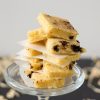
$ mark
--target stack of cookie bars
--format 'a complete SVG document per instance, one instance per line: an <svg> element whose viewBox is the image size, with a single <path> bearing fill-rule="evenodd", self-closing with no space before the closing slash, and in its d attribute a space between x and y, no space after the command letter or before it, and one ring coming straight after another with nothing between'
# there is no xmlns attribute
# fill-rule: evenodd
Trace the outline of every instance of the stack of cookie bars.
<svg viewBox="0 0 100 100"><path fill-rule="evenodd" d="M53 16L43 13L42 13L38 15L38 20L41 26L41 28L35 29L31 31L28 32L28 36L27 43L31 45L32 46L25 46L26 53L27 57L27 60L30 65L30 68L28 68L25 70L25 74L33 81L33 86L36 88L56 88L63 87L65 82L65 80L67 77L71 77L73 74L74 73L73 68L77 60L79 60L81 53L85 52L85 49L81 47L80 48L80 43L76 38L78 34L77 32L68 20Z"/></svg>

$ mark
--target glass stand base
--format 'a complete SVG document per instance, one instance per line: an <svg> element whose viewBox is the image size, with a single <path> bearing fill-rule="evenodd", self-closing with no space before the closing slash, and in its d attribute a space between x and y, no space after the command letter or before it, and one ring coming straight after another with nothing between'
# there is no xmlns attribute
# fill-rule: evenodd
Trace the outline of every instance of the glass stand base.
<svg viewBox="0 0 100 100"><path fill-rule="evenodd" d="M78 74L73 75L71 78L72 78L70 83L65 83L65 86L61 88L53 89L41 89L31 88L25 85L21 77L20 78L19 70L19 66L16 64L14 63L10 65L7 69L4 75L5 79L9 86L22 93L25 94L36 96L37 96L39 100L48 100L50 96L56 96L66 94L76 90L77 89L83 84L85 76L84 73L80 67L76 66L75 65L73 70Z"/></svg>
<svg viewBox="0 0 100 100"><path fill-rule="evenodd" d="M49 100L49 97L43 96L38 96L38 100Z"/></svg>

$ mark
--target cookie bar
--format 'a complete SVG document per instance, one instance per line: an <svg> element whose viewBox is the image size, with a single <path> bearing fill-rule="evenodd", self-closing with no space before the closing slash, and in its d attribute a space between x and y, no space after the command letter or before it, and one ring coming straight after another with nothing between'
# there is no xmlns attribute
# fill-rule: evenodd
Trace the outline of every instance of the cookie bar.
<svg viewBox="0 0 100 100"><path fill-rule="evenodd" d="M63 54L62 55L68 54L66 55L72 54L83 53L84 51L84 50L81 46L80 48L80 44L79 41L76 40L71 42L63 39L62 39L48 38L48 39L46 43L46 48L48 52L48 53L57 54L61 54L59 55Z"/></svg>
<svg viewBox="0 0 100 100"><path fill-rule="evenodd" d="M27 77L31 78L33 72L34 72L32 68L28 69L30 68L26 69L24 72L27 76Z"/></svg>
<svg viewBox="0 0 100 100"><path fill-rule="evenodd" d="M72 75L73 74L73 70L71 69L66 69L66 66L65 68L61 68L57 66L46 61L43 61L43 69L44 73L48 75L50 78L64 78Z"/></svg>
<svg viewBox="0 0 100 100"><path fill-rule="evenodd" d="M31 67L34 71L39 70L41 70L43 66L43 60L36 58L32 59L34 58L28 58L28 61L31 66Z"/></svg>
<svg viewBox="0 0 100 100"><path fill-rule="evenodd" d="M34 87L39 88L58 88L63 87L65 82L64 79L49 79L51 80L47 79L45 80L35 80L34 83Z"/></svg>
<svg viewBox="0 0 100 100"><path fill-rule="evenodd" d="M41 29L43 28L38 28L40 29L36 29L28 32L28 40L30 43L34 43L42 40L46 40L47 36L46 32L45 34L44 31Z"/></svg>
<svg viewBox="0 0 100 100"><path fill-rule="evenodd" d="M71 61L69 65L66 66L67 70L73 70L73 68L76 63L76 61Z"/></svg>
<svg viewBox="0 0 100 100"><path fill-rule="evenodd" d="M42 73L33 73L31 79L34 80L34 87L39 88L58 88L64 86L65 80L65 79L61 78L63 79L56 79L52 78L54 79L48 78L48 76Z"/></svg>
<svg viewBox="0 0 100 100"><path fill-rule="evenodd" d="M38 20L41 25L42 26L44 31L45 31L46 34L47 32L47 37L52 37L61 38L65 39L70 40L76 39L76 37L78 33L77 32L67 19L63 19L58 17L52 16L42 13L38 16Z"/></svg>

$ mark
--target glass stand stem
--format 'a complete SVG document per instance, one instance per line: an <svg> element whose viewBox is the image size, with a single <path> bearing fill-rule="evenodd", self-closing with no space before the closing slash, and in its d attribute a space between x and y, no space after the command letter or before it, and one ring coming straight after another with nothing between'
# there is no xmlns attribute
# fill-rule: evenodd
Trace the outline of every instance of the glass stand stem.
<svg viewBox="0 0 100 100"><path fill-rule="evenodd" d="M49 100L49 97L45 96L38 96L38 100Z"/></svg>

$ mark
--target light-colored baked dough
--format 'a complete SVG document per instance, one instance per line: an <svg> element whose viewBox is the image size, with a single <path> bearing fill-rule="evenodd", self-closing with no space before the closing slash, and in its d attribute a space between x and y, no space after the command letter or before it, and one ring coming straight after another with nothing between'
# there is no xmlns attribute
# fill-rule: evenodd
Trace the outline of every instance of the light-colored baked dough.
<svg viewBox="0 0 100 100"><path fill-rule="evenodd" d="M35 29L31 31L28 32L28 40L30 43L34 43L42 40L46 40L47 36L46 32L45 34L44 31L43 32L42 28L38 28L40 29Z"/></svg>
<svg viewBox="0 0 100 100"><path fill-rule="evenodd" d="M73 73L73 70L70 70L65 67L66 68L61 68L57 66L46 61L43 61L43 69L44 73L48 75L48 77L53 78L65 78L70 76L73 75L74 71Z"/></svg>
<svg viewBox="0 0 100 100"><path fill-rule="evenodd" d="M80 43L75 40L76 41L71 41L71 42L67 40L63 39L52 38L48 38L48 39L46 43L46 48L48 52L48 53L60 55L70 55L74 54L81 53L80 50ZM79 52L77 49L77 52L74 51L72 47L74 45L78 47L79 47Z"/></svg>
<svg viewBox="0 0 100 100"><path fill-rule="evenodd" d="M34 71L41 70L43 66L43 60L36 58L32 59L34 58L28 58L28 61L31 66L31 67Z"/></svg>
<svg viewBox="0 0 100 100"><path fill-rule="evenodd" d="M71 81L72 75L76 74L73 68L77 60L79 60L81 53L85 52L85 49L81 47L79 41L76 40L78 33L67 19L59 18L60 17L51 16L47 14L43 13L42 13L38 16L38 20L40 24L42 27L28 32L28 40L25 47L26 51L27 58L26 59L29 63L30 64L30 68L25 69L24 73L33 81L33 86L36 88L56 88L63 87L68 78L69 79L68 82L70 82ZM33 50L34 49L36 50Z"/></svg>
<svg viewBox="0 0 100 100"><path fill-rule="evenodd" d="M31 79L34 80L34 87L39 88L56 88L63 87L65 82L65 79L61 78L63 79L56 79L52 78L54 79L49 78L46 74L40 73L33 73Z"/></svg>
<svg viewBox="0 0 100 100"><path fill-rule="evenodd" d="M42 26L44 31L45 31L46 34L47 32L47 37L52 37L63 38L69 40L72 38L69 38L73 36L72 40L73 39L75 39L77 34L79 34L77 32L67 19L63 19L58 17L48 15L44 13L40 13L38 17L38 20L41 25Z"/></svg>

